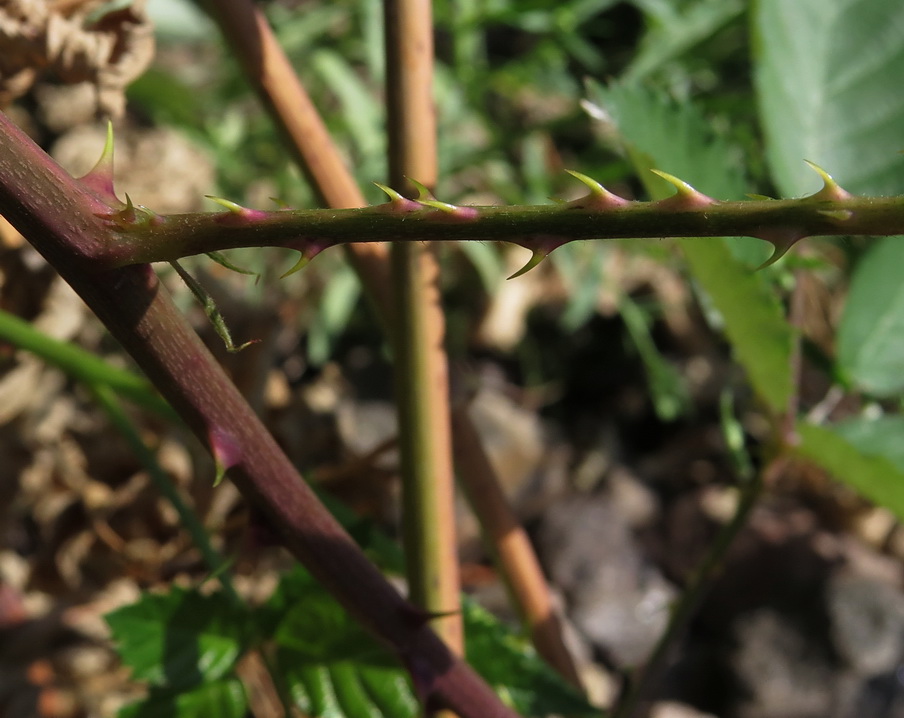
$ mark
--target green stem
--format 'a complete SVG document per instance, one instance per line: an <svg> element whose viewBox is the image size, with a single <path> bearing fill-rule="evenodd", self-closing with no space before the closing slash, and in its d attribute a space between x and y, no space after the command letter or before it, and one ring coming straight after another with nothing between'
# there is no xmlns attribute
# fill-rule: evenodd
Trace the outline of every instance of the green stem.
<svg viewBox="0 0 904 718"><path fill-rule="evenodd" d="M23 320L0 309L0 338L22 349L35 354L49 364L55 366L73 378L89 386L105 385L117 394L128 399L140 407L170 420L178 420L178 416L146 380L128 370L115 367L102 359L75 345L57 340L42 333Z"/></svg>
<svg viewBox="0 0 904 718"><path fill-rule="evenodd" d="M454 508L454 474L452 466L448 368L444 347L445 319L441 304L438 264L428 245L394 242L391 249L392 278L395 289L394 356L403 496L403 529L410 600L430 615L447 614L433 623L452 651L463 653L463 639L459 605L459 583ZM430 0L384 0L390 182L396 186L411 185L405 177L416 177L433 186L437 173L435 114L432 100L433 34ZM398 195L395 201L402 207L411 207L411 202Z"/></svg>
<svg viewBox="0 0 904 718"><path fill-rule="evenodd" d="M728 202L683 208L669 199L657 202L634 202L615 208L579 208L568 204L477 207L460 207L446 210L404 199L367 208L332 210L302 210L227 212L158 216L154 221L136 224L106 222L117 241L91 245L86 251L99 266L107 269L130 264L177 260L181 257L236 248L270 246L297 249L309 257L330 246L393 241L501 241L517 243L545 253L566 242L585 239L621 239L655 237L753 236L772 242L780 252L803 237L838 235L892 235L904 233L904 197L856 197L834 200L799 199Z"/></svg>
<svg viewBox="0 0 904 718"><path fill-rule="evenodd" d="M721 528L716 538L673 607L669 622L664 633L660 638L645 666L634 678L610 718L633 718L639 701L649 690L656 679L669 651L685 629L700 601L722 563L729 548L737 535L744 526L763 489L766 475L774 473L783 462L777 458L760 473L743 484L737 509L731 520Z"/></svg>

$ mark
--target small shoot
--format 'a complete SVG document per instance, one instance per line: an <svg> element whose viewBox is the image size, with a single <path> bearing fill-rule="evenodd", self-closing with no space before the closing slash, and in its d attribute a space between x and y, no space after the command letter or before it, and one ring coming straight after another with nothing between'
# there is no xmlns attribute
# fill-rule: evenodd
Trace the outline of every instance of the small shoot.
<svg viewBox="0 0 904 718"><path fill-rule="evenodd" d="M231 335L223 317L219 311L213 299L199 283L176 261L171 261L171 265L201 304L208 319L230 353L236 353L259 341L255 339L236 346L232 340Z"/></svg>

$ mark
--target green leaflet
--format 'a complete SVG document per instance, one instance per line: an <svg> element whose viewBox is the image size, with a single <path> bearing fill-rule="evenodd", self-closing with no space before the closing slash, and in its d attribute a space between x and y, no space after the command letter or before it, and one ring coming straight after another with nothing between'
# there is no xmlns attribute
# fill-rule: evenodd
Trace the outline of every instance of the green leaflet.
<svg viewBox="0 0 904 718"><path fill-rule="evenodd" d="M247 714L248 702L241 682L234 678L204 683L190 690L174 690L166 688L152 688L147 698L143 701L127 705L118 712L117 718L160 718L164 715L168 718L244 718Z"/></svg>
<svg viewBox="0 0 904 718"><path fill-rule="evenodd" d="M899 450L892 452L889 440L894 435L899 446L901 433L904 428L899 417L895 422L884 426L853 422L831 427L823 427L801 422L796 428L802 441L795 451L845 482L864 496L890 509L899 519L904 517L904 468L901 464Z"/></svg>
<svg viewBox="0 0 904 718"><path fill-rule="evenodd" d="M121 658L132 670L133 678L172 690L183 689L218 680L230 672L238 658L247 647L249 617L247 612L237 607L223 594L203 596L193 591L175 589L167 594L144 594L137 603L121 608L105 616Z"/></svg>
<svg viewBox="0 0 904 718"><path fill-rule="evenodd" d="M795 196L819 189L819 181L802 162L805 158L823 167L848 191L859 194L894 195L904 187L904 156L898 153L904 146L904 99L899 89L904 70L904 46L901 41L901 29L904 25L904 4L859 0L758 0L752 16L755 53L755 79L761 120L765 134L767 158L775 181L784 196Z"/></svg>
<svg viewBox="0 0 904 718"><path fill-rule="evenodd" d="M901 276L901 268L904 264L904 244L901 237L888 237L877 241L856 266L837 337L837 365L845 380L878 397L891 397L904 391L904 283Z"/></svg>

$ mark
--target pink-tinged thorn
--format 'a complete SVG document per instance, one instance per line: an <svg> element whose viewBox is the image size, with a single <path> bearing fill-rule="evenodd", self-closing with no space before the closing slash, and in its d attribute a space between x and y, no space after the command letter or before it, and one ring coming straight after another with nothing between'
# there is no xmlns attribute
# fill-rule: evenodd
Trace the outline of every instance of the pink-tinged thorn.
<svg viewBox="0 0 904 718"><path fill-rule="evenodd" d="M807 236L805 233L796 230L778 229L768 230L753 236L768 242L773 245L774 249L773 253L763 264L758 267L756 271L763 269L775 263L780 259L799 241Z"/></svg>
<svg viewBox="0 0 904 718"><path fill-rule="evenodd" d="M224 219L229 218L238 219L244 221L251 221L263 219L267 217L268 213L264 211L247 208L229 200L211 195L205 195L205 197L222 206L229 210L230 215L224 215Z"/></svg>
<svg viewBox="0 0 904 718"><path fill-rule="evenodd" d="M325 249L334 245L330 242L319 242L312 240L300 240L289 248L297 250L300 255L295 265L282 275L279 279L283 279L299 271L305 267L321 252Z"/></svg>
<svg viewBox="0 0 904 718"><path fill-rule="evenodd" d="M818 174L823 181L823 186L820 190L805 199L817 200L836 201L850 199L851 195L838 184L831 175L819 166L808 160L804 160L806 164Z"/></svg>
<svg viewBox="0 0 904 718"><path fill-rule="evenodd" d="M390 201L382 205L378 205L375 209L395 213L406 213L418 210L423 209L423 205L417 201L408 199L395 190L378 182L373 183L389 196Z"/></svg>
<svg viewBox="0 0 904 718"><path fill-rule="evenodd" d="M432 192L422 183L409 177L405 178L417 189L418 193L417 201L423 204L426 204L430 201L434 201L436 199Z"/></svg>
<svg viewBox="0 0 904 718"><path fill-rule="evenodd" d="M548 256L548 252L545 252L537 250L532 250L532 256L524 266L513 274L506 278L509 280L517 278L525 274L538 265Z"/></svg>
<svg viewBox="0 0 904 718"><path fill-rule="evenodd" d="M692 209L710 206L718 202L700 192L686 182L672 175L657 169L651 169L650 171L674 186L677 194L655 203L659 206L680 209Z"/></svg>
<svg viewBox="0 0 904 718"><path fill-rule="evenodd" d="M114 157L114 136L112 122L108 122L106 140L100 158L91 170L79 179L80 183L104 202L117 207L122 206L122 202L116 197L114 189L113 163Z"/></svg>
<svg viewBox="0 0 904 718"><path fill-rule="evenodd" d="M280 279L284 279L306 267L311 262L311 257L307 256L304 252L299 252L299 257L296 263L287 271L280 276Z"/></svg>
<svg viewBox="0 0 904 718"><path fill-rule="evenodd" d="M239 464L242 459L243 452L236 438L228 432L218 427L209 429L208 438L212 455L215 461L216 471L214 486L222 482L227 470Z"/></svg>
<svg viewBox="0 0 904 718"><path fill-rule="evenodd" d="M568 202L568 206L575 209L611 209L627 205L630 201L612 193L595 180L579 172L571 170L564 170L590 188L590 193L584 197Z"/></svg>

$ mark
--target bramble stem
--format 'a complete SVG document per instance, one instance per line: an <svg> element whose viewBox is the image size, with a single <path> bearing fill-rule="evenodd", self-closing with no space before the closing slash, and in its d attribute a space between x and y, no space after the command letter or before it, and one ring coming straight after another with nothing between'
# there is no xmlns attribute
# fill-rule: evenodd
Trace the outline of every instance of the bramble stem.
<svg viewBox="0 0 904 718"><path fill-rule="evenodd" d="M333 245L396 241L507 241L546 251L572 240L665 237L754 236L785 247L804 237L838 235L892 235L904 233L904 196L892 197L855 197L837 200L794 199L727 202L683 209L661 202L633 202L617 208L598 209L559 205L463 207L451 212L410 202L407 208L397 201L366 208L335 210L287 210L271 212L248 210L247 215L226 212L161 216L151 223L115 228L116 241L87 246L84 252L106 269L136 263L174 260L186 256L241 247L288 247L313 255Z"/></svg>

